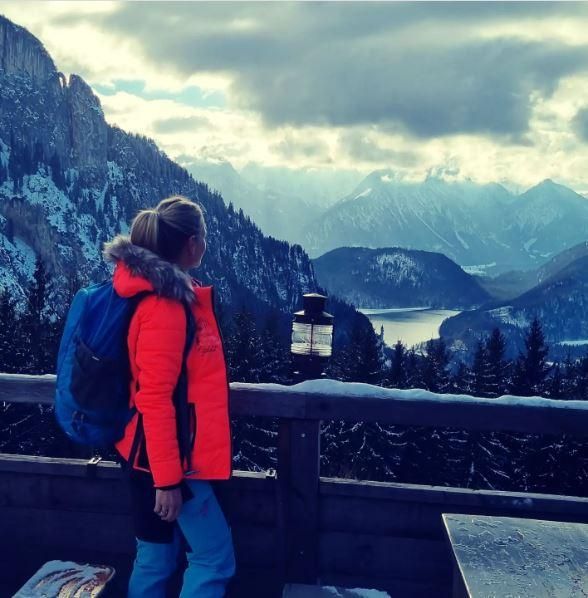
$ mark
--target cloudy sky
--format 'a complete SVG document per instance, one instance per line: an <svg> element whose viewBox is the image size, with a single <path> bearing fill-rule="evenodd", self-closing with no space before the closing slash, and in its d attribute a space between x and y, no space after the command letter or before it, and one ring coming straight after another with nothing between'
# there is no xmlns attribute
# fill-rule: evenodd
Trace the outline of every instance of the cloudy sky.
<svg viewBox="0 0 588 598"><path fill-rule="evenodd" d="M588 3L558 2L463 3L279 2L200 3L190 2L22 2L0 2L0 12L41 39L62 72L83 75L100 97L107 119L125 129L152 137L169 155L180 160L222 158L241 168L249 162L270 166L368 172L378 168L389 168L407 177L421 177L431 169L484 182L499 181L525 187L550 176L585 193L588 189Z"/></svg>

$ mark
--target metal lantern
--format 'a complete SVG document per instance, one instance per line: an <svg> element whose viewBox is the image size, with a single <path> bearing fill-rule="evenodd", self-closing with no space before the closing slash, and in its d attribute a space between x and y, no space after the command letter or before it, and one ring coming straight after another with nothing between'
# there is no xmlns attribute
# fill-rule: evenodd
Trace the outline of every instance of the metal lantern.
<svg viewBox="0 0 588 598"><path fill-rule="evenodd" d="M321 377L323 369L332 352L334 316L324 311L325 304L327 297L316 293L308 293L303 295L303 310L294 313L291 342L291 350L294 378L297 380Z"/></svg>

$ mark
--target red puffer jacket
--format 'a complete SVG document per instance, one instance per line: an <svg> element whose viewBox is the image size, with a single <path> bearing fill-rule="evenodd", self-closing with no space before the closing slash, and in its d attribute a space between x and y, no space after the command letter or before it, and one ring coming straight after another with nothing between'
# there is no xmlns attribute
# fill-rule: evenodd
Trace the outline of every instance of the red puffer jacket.
<svg viewBox="0 0 588 598"><path fill-rule="evenodd" d="M118 235L105 245L103 254L106 260L116 263L113 281L116 292L123 297L131 297L143 290L153 290L157 293L141 300L131 320L128 335L128 346L132 378L130 406L135 405L138 411L128 424L123 438L114 445L125 461L129 460L134 441L138 447L132 468L151 472L156 488L178 486L185 477L199 479L229 479L232 475L232 438L229 408L229 385L222 337L214 309L214 287L202 285L177 266L146 249L132 244L128 236ZM181 369L186 333L186 316L180 299L190 302L196 321L196 337L187 358L188 400L191 417L192 447L192 471L185 471L185 463L181 463L176 428L176 416L172 396ZM139 416L142 416L142 428L138 426Z"/></svg>

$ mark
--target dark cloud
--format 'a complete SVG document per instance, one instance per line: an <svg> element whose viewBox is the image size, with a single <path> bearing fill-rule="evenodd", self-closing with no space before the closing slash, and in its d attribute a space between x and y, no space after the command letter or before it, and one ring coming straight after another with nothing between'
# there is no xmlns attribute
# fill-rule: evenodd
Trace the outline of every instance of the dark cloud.
<svg viewBox="0 0 588 598"><path fill-rule="evenodd" d="M370 43L356 45L351 52L346 52L344 45L329 54L323 54L304 65L292 64L273 77L267 70L254 70L246 77L240 76L235 91L239 103L245 107L259 111L269 124L320 124L342 126L376 123L398 124L415 137L435 137L458 133L477 133L521 137L527 130L532 105L531 94L536 91L545 97L553 93L560 78L587 66L588 60L586 48L558 46L546 43L532 43L509 39L483 42L466 43L459 47L396 47L387 52Z"/></svg>
<svg viewBox="0 0 588 598"><path fill-rule="evenodd" d="M572 122L574 128L577 136L584 142L588 143L588 106L579 110L576 114Z"/></svg>
<svg viewBox="0 0 588 598"><path fill-rule="evenodd" d="M164 119L156 120L153 125L154 131L158 133L174 133L186 131L192 131L210 126L210 122L206 117L196 116L192 116L188 117L173 117Z"/></svg>
<svg viewBox="0 0 588 598"><path fill-rule="evenodd" d="M229 73L234 80L229 100L238 107L258 111L269 126L314 124L332 126L351 126L369 123L398 127L415 137L426 138L461 133L501 136L509 140L525 140L534 93L545 98L552 94L561 78L588 67L588 48L547 41L530 42L520 38L474 39L472 26L489 28L502 23L515 23L523 31L537 20L560 16L583 18L588 16L587 3L528 2L338 3L281 2L277 3L122 3L115 13L99 17L106 28L140 40L145 55L162 66L186 75L199 71Z"/></svg>

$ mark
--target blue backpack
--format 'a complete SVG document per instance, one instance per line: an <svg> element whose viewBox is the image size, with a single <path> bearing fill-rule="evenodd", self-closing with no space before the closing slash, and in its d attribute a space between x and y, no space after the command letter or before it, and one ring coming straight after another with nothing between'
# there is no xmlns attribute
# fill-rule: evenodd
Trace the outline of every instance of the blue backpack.
<svg viewBox="0 0 588 598"><path fill-rule="evenodd" d="M78 290L69 309L58 353L55 404L55 415L57 422L70 439L79 444L100 448L108 448L123 437L126 425L135 414L137 407L129 408L131 375L127 343L128 330L132 316L140 301L155 291L143 291L130 298L120 297L114 289L111 278ZM180 416L187 408L186 358L194 337L195 325L193 313L187 303L183 302L187 321L187 330L182 369L173 399ZM178 430L183 427L178 421Z"/></svg>

